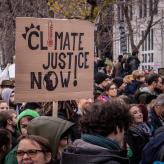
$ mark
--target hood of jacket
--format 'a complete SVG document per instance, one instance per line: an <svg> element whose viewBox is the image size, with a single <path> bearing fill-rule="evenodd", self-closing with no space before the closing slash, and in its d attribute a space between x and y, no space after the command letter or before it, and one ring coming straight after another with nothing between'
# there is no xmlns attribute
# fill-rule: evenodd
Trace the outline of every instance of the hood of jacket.
<svg viewBox="0 0 164 164"><path fill-rule="evenodd" d="M125 155L123 151L118 150L110 150L106 148L96 145L92 144L82 140L83 139L78 139L77 141L76 139L72 146L69 146L67 150L62 154L62 164L88 164L92 163L97 164L111 164L112 162L116 164L128 164L129 162L129 160L123 155Z"/></svg>
<svg viewBox="0 0 164 164"><path fill-rule="evenodd" d="M9 104L10 96L13 91L13 89L9 88L4 88L2 91L2 99L7 102L8 106Z"/></svg>
<svg viewBox="0 0 164 164"><path fill-rule="evenodd" d="M75 125L73 123L66 120L65 120L58 118L51 117L47 116L41 116L31 120L31 121L28 125L28 126L27 130L28 134L34 135L38 135L43 137L47 139L48 139L49 142L52 149L52 155L54 159L55 159L60 139L63 133L64 134L71 126Z"/></svg>

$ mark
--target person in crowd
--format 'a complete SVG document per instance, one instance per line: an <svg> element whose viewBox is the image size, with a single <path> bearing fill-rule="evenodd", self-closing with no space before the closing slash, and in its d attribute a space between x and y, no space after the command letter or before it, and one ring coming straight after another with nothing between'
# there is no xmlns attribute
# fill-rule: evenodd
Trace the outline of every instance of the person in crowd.
<svg viewBox="0 0 164 164"><path fill-rule="evenodd" d="M122 77L115 77L112 81L117 87L117 93L118 91L117 95L121 95L124 94L125 86L126 88L126 82L125 84Z"/></svg>
<svg viewBox="0 0 164 164"><path fill-rule="evenodd" d="M158 96L157 95L155 91L155 90L157 87L158 82L159 78L159 75L157 74L149 74L146 78L146 82L148 86L141 88L138 89L140 90L137 90L135 94L135 98L137 101L137 103L144 104L148 104L154 99Z"/></svg>
<svg viewBox="0 0 164 164"><path fill-rule="evenodd" d="M81 98L83 99L79 99L75 102L77 102L78 109L78 113L77 111L78 115L82 116L84 114L82 113L86 111L85 110L92 102L93 104L93 99L89 98L87 99Z"/></svg>
<svg viewBox="0 0 164 164"><path fill-rule="evenodd" d="M131 104L131 99L126 95L121 95L117 97L124 101L127 105Z"/></svg>
<svg viewBox="0 0 164 164"><path fill-rule="evenodd" d="M134 96L135 93L141 86L142 85L145 83L145 77L143 71L137 70L136 70L132 72L133 80L132 79L131 83L128 83L125 88L125 94L129 96L130 94L130 96Z"/></svg>
<svg viewBox="0 0 164 164"><path fill-rule="evenodd" d="M113 83L111 83L107 85L106 88L107 94L109 98L110 99L115 98L117 95L117 86Z"/></svg>
<svg viewBox="0 0 164 164"><path fill-rule="evenodd" d="M17 127L21 135L27 135L27 127L30 121L35 118L40 116L39 115L37 112L30 109L28 109L24 110L21 114L20 112L20 115L18 115L17 120ZM13 164L17 164L16 155L17 146L15 146L7 155L5 159L5 164L11 163Z"/></svg>
<svg viewBox="0 0 164 164"><path fill-rule="evenodd" d="M102 70L102 69L104 66L104 61L98 57L93 58L95 59L94 64L94 74L95 74L101 70Z"/></svg>
<svg viewBox="0 0 164 164"><path fill-rule="evenodd" d="M91 104L85 112L82 118L81 123L82 131L83 133L81 139L75 140L71 147L70 145L63 153L61 164L87 164L92 163L97 164L101 163L102 164L109 164L113 163L118 164L126 164L129 162L121 148L122 146L124 134L124 129L128 128L131 121L131 117L128 110L127 106L124 102L119 99L114 99L114 100L104 103L99 102Z"/></svg>
<svg viewBox="0 0 164 164"><path fill-rule="evenodd" d="M52 153L50 145L48 141L44 138L40 136L30 135L22 135L20 139L18 145L17 152L17 158L18 164L49 164L51 161Z"/></svg>
<svg viewBox="0 0 164 164"><path fill-rule="evenodd" d="M52 158L54 162L54 164L60 164L61 154L71 141L70 138L70 129L74 124L71 122L60 118L56 118L45 116L41 116L32 120L28 125L27 131L29 135L38 135L48 139L49 142L52 149Z"/></svg>
<svg viewBox="0 0 164 164"><path fill-rule="evenodd" d="M21 115L18 115L17 120L17 127L20 132L22 135L26 135L27 133L27 127L30 121L35 118L38 117L39 117L38 111L37 113L36 111L29 109L28 109L24 110L24 111L19 114Z"/></svg>
<svg viewBox="0 0 164 164"><path fill-rule="evenodd" d="M95 94L94 92L95 99L105 91L105 88L106 86L109 82L110 81L109 76L104 73L100 72L97 72L95 76Z"/></svg>
<svg viewBox="0 0 164 164"><path fill-rule="evenodd" d="M149 110L149 118L148 120L149 124L153 127L153 132L158 128L162 126L164 126L164 94L159 95L157 98L156 98L154 103L154 107Z"/></svg>
<svg viewBox="0 0 164 164"><path fill-rule="evenodd" d="M44 115L44 111L42 106L41 103L31 102L27 102L23 104L19 110L19 114L20 113L25 110L28 109L34 110L35 111L39 113L39 115Z"/></svg>
<svg viewBox="0 0 164 164"><path fill-rule="evenodd" d="M156 94L158 95L164 93L164 77L163 79L160 75L158 81L157 86L155 89Z"/></svg>
<svg viewBox="0 0 164 164"><path fill-rule="evenodd" d="M15 86L14 81L12 80L2 80L1 84L0 85L0 96L1 94L3 89L8 88L9 88L13 89Z"/></svg>
<svg viewBox="0 0 164 164"><path fill-rule="evenodd" d="M117 86L113 83L111 83L106 86L106 91L97 98L98 101L106 102L109 101L114 98L117 97Z"/></svg>
<svg viewBox="0 0 164 164"><path fill-rule="evenodd" d="M125 134L125 140L129 147L128 149L128 153L130 160L130 164L139 164L139 163L141 159L141 154L142 150L145 145L149 140L152 134L150 128L144 120L143 118L147 118L148 117L143 115L147 114L145 115L149 114L147 112L143 112L144 110L142 109L145 109L137 104L131 104L129 110L130 113L133 119L133 121L131 125L127 130ZM146 119L145 121L147 121Z"/></svg>
<svg viewBox="0 0 164 164"><path fill-rule="evenodd" d="M133 78L133 76L131 75L126 75L125 77L124 75L123 82L128 85L129 84L132 82Z"/></svg>
<svg viewBox="0 0 164 164"><path fill-rule="evenodd" d="M4 162L4 160L5 156L11 148L11 136L10 132L2 128L0 128L0 163L3 164Z"/></svg>
<svg viewBox="0 0 164 164"><path fill-rule="evenodd" d="M155 131L155 134L153 138L146 144L142 152L142 157L141 164L163 164L164 162L164 126L163 126L159 128Z"/></svg>
<svg viewBox="0 0 164 164"><path fill-rule="evenodd" d="M138 69L140 65L140 60L138 58L138 53L140 52L136 51L133 51L131 56L128 57L126 63L126 65L127 69L126 67L127 73L127 74L131 74L133 71Z"/></svg>
<svg viewBox="0 0 164 164"><path fill-rule="evenodd" d="M114 77L122 77L123 73L123 69L122 65L123 55L119 55L117 61L114 65L113 72Z"/></svg>
<svg viewBox="0 0 164 164"><path fill-rule="evenodd" d="M5 129L9 131L11 133L12 139L12 147L16 146L17 142L17 137L18 139L19 134L16 129L16 112L14 110L10 109L10 110L0 112L0 127Z"/></svg>
<svg viewBox="0 0 164 164"><path fill-rule="evenodd" d="M104 73L107 74L111 79L112 75L113 69L113 64L111 60L107 58L106 57L104 64Z"/></svg>
<svg viewBox="0 0 164 164"><path fill-rule="evenodd" d="M9 110L9 106L8 106L7 102L3 101L5 100L0 100L0 112L3 111Z"/></svg>
<svg viewBox="0 0 164 164"><path fill-rule="evenodd" d="M15 110L16 106L16 105L14 101L15 101L15 91L13 89L9 88L6 88L2 90L2 98L6 103L7 101L8 106L14 108Z"/></svg>
<svg viewBox="0 0 164 164"><path fill-rule="evenodd" d="M80 138L81 134L79 126L79 121L80 115L78 113L78 105L76 101L74 100L69 100L65 101L58 101L58 117L60 118L71 122L74 123L74 127L73 125L70 129L71 133L71 138L73 141L78 138Z"/></svg>

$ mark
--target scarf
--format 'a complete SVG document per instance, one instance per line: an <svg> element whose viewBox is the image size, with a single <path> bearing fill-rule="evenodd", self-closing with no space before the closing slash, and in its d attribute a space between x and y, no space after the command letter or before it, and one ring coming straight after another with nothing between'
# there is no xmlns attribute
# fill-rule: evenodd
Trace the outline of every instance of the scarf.
<svg viewBox="0 0 164 164"><path fill-rule="evenodd" d="M98 135L82 134L82 138L81 136L82 140L83 140L89 143L100 146L106 148L110 150L121 150L120 146L114 141L108 138L106 138L102 136Z"/></svg>

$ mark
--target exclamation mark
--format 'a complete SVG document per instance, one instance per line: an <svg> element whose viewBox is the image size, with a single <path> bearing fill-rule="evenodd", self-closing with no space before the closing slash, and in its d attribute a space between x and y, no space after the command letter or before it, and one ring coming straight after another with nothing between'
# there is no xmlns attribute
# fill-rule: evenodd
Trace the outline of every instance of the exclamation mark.
<svg viewBox="0 0 164 164"><path fill-rule="evenodd" d="M75 79L73 83L74 86L77 86L77 55L75 55L75 61L74 74L74 79Z"/></svg>
<svg viewBox="0 0 164 164"><path fill-rule="evenodd" d="M48 21L48 39L47 43L49 47L52 47L53 45L52 32L53 34L53 26L52 21Z"/></svg>

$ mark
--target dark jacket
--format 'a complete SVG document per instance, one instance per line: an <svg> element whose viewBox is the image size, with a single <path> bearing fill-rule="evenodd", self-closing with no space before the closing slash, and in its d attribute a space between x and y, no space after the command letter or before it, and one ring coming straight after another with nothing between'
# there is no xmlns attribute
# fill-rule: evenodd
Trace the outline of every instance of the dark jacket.
<svg viewBox="0 0 164 164"><path fill-rule="evenodd" d="M128 57L127 62L127 64L126 68L127 66L126 70L128 71L128 74L130 74L135 70L137 70L140 64L140 62L138 58L139 57L133 56L129 56L131 57Z"/></svg>
<svg viewBox="0 0 164 164"><path fill-rule="evenodd" d="M162 124L159 118L156 114L153 108L151 109L150 109L149 113L148 117L149 116L148 120L149 126L150 124L153 129L153 134L154 132L157 128L158 128L162 126Z"/></svg>
<svg viewBox="0 0 164 164"><path fill-rule="evenodd" d="M143 104L149 104L152 100L156 98L158 96L154 93L156 92L152 93L148 88L149 87L143 87L145 88L141 88L136 91L135 95L136 103Z"/></svg>
<svg viewBox="0 0 164 164"><path fill-rule="evenodd" d="M155 161L160 161L164 162L164 130L163 132L159 133L161 134L155 135L155 137L151 139L149 143L147 143L143 150L142 156L142 160L141 164L151 164Z"/></svg>
<svg viewBox="0 0 164 164"><path fill-rule="evenodd" d="M148 142L151 136L151 130L147 124L145 123L139 123L141 124L133 125L126 131L125 136L125 138L126 144L127 142L130 147L133 153L133 155L130 159L130 163L133 164L139 164L139 163L141 159L141 154L142 150L144 147Z"/></svg>
<svg viewBox="0 0 164 164"><path fill-rule="evenodd" d="M82 140L83 139L79 139L74 142L72 146L71 146L64 152L62 156L62 160L61 164L92 164L90 163L97 164L128 164L129 162L129 161L126 157L125 159L124 153L120 150L110 150L106 148L96 145L92 144Z"/></svg>
<svg viewBox="0 0 164 164"><path fill-rule="evenodd" d="M141 83L140 82L136 80L132 80L132 82L126 85L128 86L125 87L125 91L124 91L126 95L134 95L138 88L139 90Z"/></svg>

